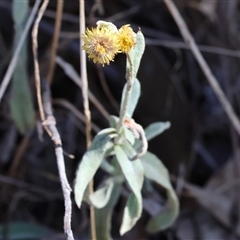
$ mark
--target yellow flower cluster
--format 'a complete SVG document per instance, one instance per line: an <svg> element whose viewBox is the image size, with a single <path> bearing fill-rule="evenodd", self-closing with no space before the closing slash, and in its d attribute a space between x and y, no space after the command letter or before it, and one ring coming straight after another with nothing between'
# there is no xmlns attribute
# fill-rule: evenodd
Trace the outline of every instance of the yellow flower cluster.
<svg viewBox="0 0 240 240"><path fill-rule="evenodd" d="M114 24L102 21L99 21L96 28L90 29L92 30L87 29L85 34L82 36L84 44L82 47L83 51L84 49L88 55L88 58L93 60L94 63L99 63L103 65L108 64L113 61L116 54L121 53L129 53L132 47L136 46L136 35L132 29L129 24L123 26L118 30Z"/></svg>

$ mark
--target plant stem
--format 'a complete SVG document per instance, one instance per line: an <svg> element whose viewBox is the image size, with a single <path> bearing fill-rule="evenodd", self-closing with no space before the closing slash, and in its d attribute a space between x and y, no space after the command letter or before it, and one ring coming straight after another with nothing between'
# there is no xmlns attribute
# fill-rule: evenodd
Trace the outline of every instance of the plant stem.
<svg viewBox="0 0 240 240"><path fill-rule="evenodd" d="M86 131L86 140L87 148L89 148L91 144L91 113L89 109L88 88L87 72L86 59L86 55L85 51L82 50L83 43L82 36L85 32L85 2L84 0L80 0L79 8L79 16L80 36L80 59L81 67L80 65L81 70L82 88L82 92L84 108L85 117ZM95 214L94 210L94 206L90 205L90 214L91 234L91 238L92 240L96 240L97 239L96 235ZM94 192L94 188L93 179L92 179L89 184L88 189L89 187L89 194L91 194Z"/></svg>
<svg viewBox="0 0 240 240"><path fill-rule="evenodd" d="M133 64L131 58L129 54L126 54L127 58L127 59L129 62L130 67L129 68L129 72L127 74L127 87L123 102L122 106L121 107L120 114L120 118L117 127L117 132L120 133L121 128L123 125L124 119L125 121L128 106L131 95L133 83L134 83L134 77Z"/></svg>

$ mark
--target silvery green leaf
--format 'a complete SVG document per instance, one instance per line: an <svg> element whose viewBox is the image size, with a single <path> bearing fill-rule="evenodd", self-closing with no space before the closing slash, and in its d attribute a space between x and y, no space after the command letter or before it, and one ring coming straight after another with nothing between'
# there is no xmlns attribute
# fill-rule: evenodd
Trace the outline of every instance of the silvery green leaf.
<svg viewBox="0 0 240 240"><path fill-rule="evenodd" d="M99 132L95 137L91 145L84 155L82 159L76 172L76 178L74 188L75 198L76 204L80 207L84 193L89 183L94 176L102 161L104 157L107 150L112 147L113 143L111 142L111 138L115 136L114 129L108 128L110 129L105 129Z"/></svg>
<svg viewBox="0 0 240 240"><path fill-rule="evenodd" d="M115 183L112 190L110 198L107 204L104 208L99 209L95 209L95 215L96 231L97 239L102 240L112 240L111 233L111 221L113 209L117 202L121 193L122 185L123 184ZM104 216L104 220L103 218Z"/></svg>
<svg viewBox="0 0 240 240"><path fill-rule="evenodd" d="M116 129L117 128L117 124L119 120L119 118L113 115L112 114L109 118L109 125L111 128L115 128Z"/></svg>
<svg viewBox="0 0 240 240"><path fill-rule="evenodd" d="M141 91L141 86L139 81L136 77L133 84L133 85L130 99L127 110L127 115L130 119L131 118L133 114L139 99ZM126 94L127 87L127 83L126 83L123 89L122 97L121 102L121 106L122 108L124 98Z"/></svg>
<svg viewBox="0 0 240 240"><path fill-rule="evenodd" d="M110 174L113 174L115 171L114 165L113 167L106 159L102 159L104 160L102 161L100 167L106 172Z"/></svg>
<svg viewBox="0 0 240 240"><path fill-rule="evenodd" d="M139 30L136 35L136 43L135 47L132 48L129 54L130 57L132 62L133 72L133 76L134 78L138 75L137 74L140 64L141 59L145 49L145 39L141 31L142 30ZM130 70L130 64L128 58L127 60L127 65L126 70L127 74L126 78L128 79L129 78Z"/></svg>
<svg viewBox="0 0 240 240"><path fill-rule="evenodd" d="M18 0L13 0L13 8L12 13L15 25L19 24L23 24L25 21L28 14L29 6L29 1L27 0L20 1ZM18 10L21 9L21 11Z"/></svg>
<svg viewBox="0 0 240 240"><path fill-rule="evenodd" d="M179 204L178 199L174 190L172 187L170 180L168 171L166 168L158 158L153 154L149 152L147 152L142 158L141 156L141 161L144 169L144 173L147 178L155 182L165 188L167 193L167 197L168 199L166 208L161 212L160 212L148 222L147 226L147 230L152 233L155 232L163 230L167 228L173 224L177 217L179 212Z"/></svg>
<svg viewBox="0 0 240 240"><path fill-rule="evenodd" d="M140 159L135 159L137 160L131 161L132 165L132 166L137 177L137 181L139 184L140 189L142 189L143 184L144 180L144 169L142 163ZM135 150L131 144L127 141L124 141L122 145L121 146L124 151L129 158L131 158L137 154Z"/></svg>
<svg viewBox="0 0 240 240"><path fill-rule="evenodd" d="M170 128L170 122L156 122L151 124L144 130L145 132L145 136L148 141L152 139L166 130ZM141 146L141 142L140 141L136 141L134 145L135 149L137 149Z"/></svg>
<svg viewBox="0 0 240 240"><path fill-rule="evenodd" d="M142 198L141 194L142 182L142 178L141 174L140 165L137 163L129 161L128 157L122 148L118 145L117 145L113 147L115 151L116 157L121 168L124 176L134 195L130 198L128 202L129 202L125 208L124 212L123 221L120 230L120 234L122 235L128 231L135 225L136 221L140 218L142 211ZM132 202L134 202L134 210L132 207Z"/></svg>
<svg viewBox="0 0 240 240"><path fill-rule="evenodd" d="M128 198L127 203L124 209L123 218L120 230L120 235L122 235L132 229L132 228L136 223L140 217L141 215L141 213L139 217L139 211L138 200L136 196L132 193L131 193Z"/></svg>
<svg viewBox="0 0 240 240"><path fill-rule="evenodd" d="M123 127L123 130L125 138L128 140L131 145L133 145L135 142L135 137L132 132L132 131L125 127Z"/></svg>
<svg viewBox="0 0 240 240"><path fill-rule="evenodd" d="M136 156L137 152L136 154L136 151L130 143L125 139L121 144L121 146L128 157L130 159L135 156Z"/></svg>
<svg viewBox="0 0 240 240"><path fill-rule="evenodd" d="M166 130L170 128L171 125L170 122L157 122L150 124L145 130L145 135L148 141L152 139Z"/></svg>
<svg viewBox="0 0 240 240"><path fill-rule="evenodd" d="M108 202L112 192L114 184L114 180L111 178L106 181L105 182L98 190L93 193L94 194L89 195L89 198L92 204L97 208L101 208L105 207Z"/></svg>

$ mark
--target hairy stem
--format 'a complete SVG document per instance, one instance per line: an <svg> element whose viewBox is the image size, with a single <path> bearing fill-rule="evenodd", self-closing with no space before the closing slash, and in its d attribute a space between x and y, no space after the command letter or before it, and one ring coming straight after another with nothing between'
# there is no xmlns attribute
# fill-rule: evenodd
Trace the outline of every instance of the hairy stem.
<svg viewBox="0 0 240 240"><path fill-rule="evenodd" d="M120 114L120 118L117 127L117 132L119 133L123 125L124 119L125 121L128 106L131 95L133 85L134 81L134 77L133 64L131 58L129 54L126 54L128 62L129 60L130 69L129 67L129 72L127 74L127 87L123 102L122 106L121 107Z"/></svg>

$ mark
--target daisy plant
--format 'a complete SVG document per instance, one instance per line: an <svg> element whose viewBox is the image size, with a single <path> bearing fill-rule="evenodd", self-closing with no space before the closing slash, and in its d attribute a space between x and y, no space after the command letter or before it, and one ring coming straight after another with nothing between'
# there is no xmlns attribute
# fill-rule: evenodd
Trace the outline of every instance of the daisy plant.
<svg viewBox="0 0 240 240"><path fill-rule="evenodd" d="M128 195L126 205L124 209L122 222L120 228L120 236L132 229L142 214L143 206L143 198L141 193L143 188L153 191L155 186L158 185L166 192L166 201L160 212L156 213L148 222L146 227L149 232L153 233L167 228L173 224L178 214L179 208L178 200L171 184L168 171L161 161L156 155L147 151L148 145L148 141L160 134L171 126L169 122L157 122L150 125L144 130L141 125L136 123L132 117L134 111L140 96L141 88L140 82L137 78L137 74L145 47L145 40L140 28L136 34L129 25L125 25L118 29L112 22L98 21L96 28L88 29L82 37L84 42L83 48L94 63L99 63L103 66L113 61L116 54L126 54L126 83L123 90L120 112L119 117L115 116L111 116L109 123L110 127L102 130L95 136L90 147L83 156L76 173L76 177L74 189L76 203L80 209L83 200L95 207L95 215L97 239L112 239L110 234L111 228L111 219L114 207L121 195L123 188L127 189ZM89 194L87 186L92 179L99 168L102 168L107 174L106 178L98 185L98 189L93 194Z"/></svg>

